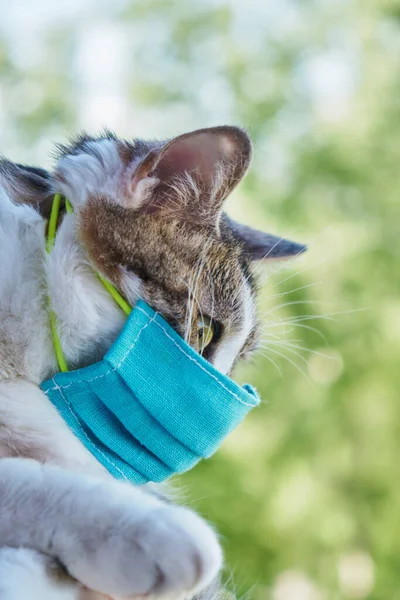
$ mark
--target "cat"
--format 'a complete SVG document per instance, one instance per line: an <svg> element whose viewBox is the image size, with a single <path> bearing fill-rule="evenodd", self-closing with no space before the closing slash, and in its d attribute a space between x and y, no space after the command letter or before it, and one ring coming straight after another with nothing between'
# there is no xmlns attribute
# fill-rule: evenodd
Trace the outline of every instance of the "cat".
<svg viewBox="0 0 400 600"><path fill-rule="evenodd" d="M246 173L251 157L251 143L246 133L237 127L221 126L187 133L167 141L122 141L108 131L96 138L83 135L66 146L59 146L54 173L0 159L0 504L0 600L80 600L92 598L216 598L221 594L218 579L223 560L218 538L211 526L189 509L173 504L162 487L151 484L137 488L114 480L74 436L38 385L58 371L49 325L49 299L56 316L62 348L70 368L78 368L100 360L121 331L125 318L96 277L96 269L117 287L132 306L140 297L160 313L190 345L222 372L228 375L238 360L256 350L259 331L256 309L257 284L251 266L254 260L292 256L305 248L236 223L222 211L225 199ZM46 218L55 192L65 195L73 205L74 213L63 215L51 255L45 255ZM208 347L202 348L202 315L208 315L214 322Z"/></svg>

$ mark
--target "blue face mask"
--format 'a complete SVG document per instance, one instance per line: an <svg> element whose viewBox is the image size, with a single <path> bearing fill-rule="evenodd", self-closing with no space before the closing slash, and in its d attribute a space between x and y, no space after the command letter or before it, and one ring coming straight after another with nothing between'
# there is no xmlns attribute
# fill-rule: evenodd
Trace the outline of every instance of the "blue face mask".
<svg viewBox="0 0 400 600"><path fill-rule="evenodd" d="M183 340L158 313L154 312L146 303L139 301L130 313L120 335L101 361L90 366L73 371L60 372L51 379L43 382L41 387L72 431L95 457L113 476L140 484L151 481L158 482L190 469L201 459L212 455L224 439L259 401L256 392L248 385L241 387L218 371ZM118 292L107 283L106 287L118 302ZM59 339L53 330L55 342Z"/></svg>
<svg viewBox="0 0 400 600"><path fill-rule="evenodd" d="M218 371L187 344L166 322L162 317L140 300L131 313L120 335L101 362L75 371L56 374L53 378L42 383L42 388L73 432L86 447L113 476L141 484L150 481L161 481L176 473L181 473L191 468L201 459L212 455L224 439L259 401L255 391L249 386L241 387Z"/></svg>

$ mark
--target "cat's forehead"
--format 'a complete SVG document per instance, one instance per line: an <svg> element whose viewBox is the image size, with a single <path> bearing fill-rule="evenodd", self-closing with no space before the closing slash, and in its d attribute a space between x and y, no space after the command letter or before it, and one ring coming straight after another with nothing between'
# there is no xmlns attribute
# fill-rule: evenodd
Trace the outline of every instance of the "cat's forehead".
<svg viewBox="0 0 400 600"><path fill-rule="evenodd" d="M188 294L194 295L201 304L203 310L225 319L231 316L239 305L238 299L239 291L247 278L247 263L243 258L238 246L221 239L215 232L201 227L195 228L176 222L160 222L156 224L153 219L147 230L145 224L138 226L139 235L142 241L136 240L135 247L142 246L146 251L137 253L129 258L129 268L134 272L139 273L142 279L148 280L160 285L179 296L186 298Z"/></svg>
<svg viewBox="0 0 400 600"><path fill-rule="evenodd" d="M84 226L82 235L100 269L107 272L115 281L116 271L121 266L138 275L142 281L164 286L178 294L186 294L189 287L205 302L217 301L232 309L236 304L237 290L247 276L247 262L243 256L241 245L233 239L220 234L217 228L191 224L164 214L157 215L128 211L117 205L112 205L102 202L102 198L97 198L88 204L82 214Z"/></svg>
<svg viewBox="0 0 400 600"><path fill-rule="evenodd" d="M140 254L142 260L148 263L154 262L155 268L165 266L173 271L177 270L177 283L184 283L198 286L212 281L215 286L225 285L226 296L230 296L227 288L242 280L246 269L247 263L241 252L241 246L233 241L222 238L216 229L202 226L196 226L177 220L149 217L136 224L137 230L133 235L141 238L146 245L146 251ZM226 280L230 275L230 281Z"/></svg>

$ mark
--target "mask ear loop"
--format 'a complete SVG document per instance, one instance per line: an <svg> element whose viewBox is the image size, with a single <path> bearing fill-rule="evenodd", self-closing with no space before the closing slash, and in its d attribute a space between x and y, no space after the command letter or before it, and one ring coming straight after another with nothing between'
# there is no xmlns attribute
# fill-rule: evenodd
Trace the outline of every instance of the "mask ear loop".
<svg viewBox="0 0 400 600"><path fill-rule="evenodd" d="M132 308L114 286L99 273L96 273L99 279L105 288L110 294L114 300L116 302L126 315L129 315L132 309ZM68 199L65 199L66 212L69 214L73 214L73 208L71 204Z"/></svg>
<svg viewBox="0 0 400 600"><path fill-rule="evenodd" d="M55 242L58 218L62 198L60 194L55 194L53 200L52 207L48 224L46 243L46 251L49 255L54 247ZM53 310L50 307L49 316L50 329L54 348L59 368L61 372L68 372L68 367L61 345L57 330L56 316ZM49 306L51 306L50 297L48 297Z"/></svg>
<svg viewBox="0 0 400 600"><path fill-rule="evenodd" d="M61 203L63 198L61 194L55 194L53 200L52 207L48 224L46 240L46 252L50 254L54 246L55 242L58 220ZM56 314L50 308L49 315L50 329L57 361L61 372L68 372L68 367L61 345L57 330ZM102 284L117 304L126 315L130 314L132 308L114 286L99 273L97 272L97 276ZM65 199L66 213L73 214L73 208L68 199ZM50 306L50 297L48 301Z"/></svg>
<svg viewBox="0 0 400 600"><path fill-rule="evenodd" d="M105 288L110 294L114 300L126 315L130 315L132 308L126 301L114 286L99 273L96 273L99 279Z"/></svg>

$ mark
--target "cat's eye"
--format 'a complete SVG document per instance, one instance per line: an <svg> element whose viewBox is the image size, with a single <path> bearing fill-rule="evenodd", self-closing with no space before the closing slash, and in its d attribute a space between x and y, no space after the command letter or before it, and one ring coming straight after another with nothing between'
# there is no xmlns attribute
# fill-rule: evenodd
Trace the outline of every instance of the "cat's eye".
<svg viewBox="0 0 400 600"><path fill-rule="evenodd" d="M198 327L197 331L199 346L199 350L202 355L205 348L211 343L215 336L216 328L216 324L212 321L210 317L206 316L201 316L203 317L199 317L197 327Z"/></svg>

